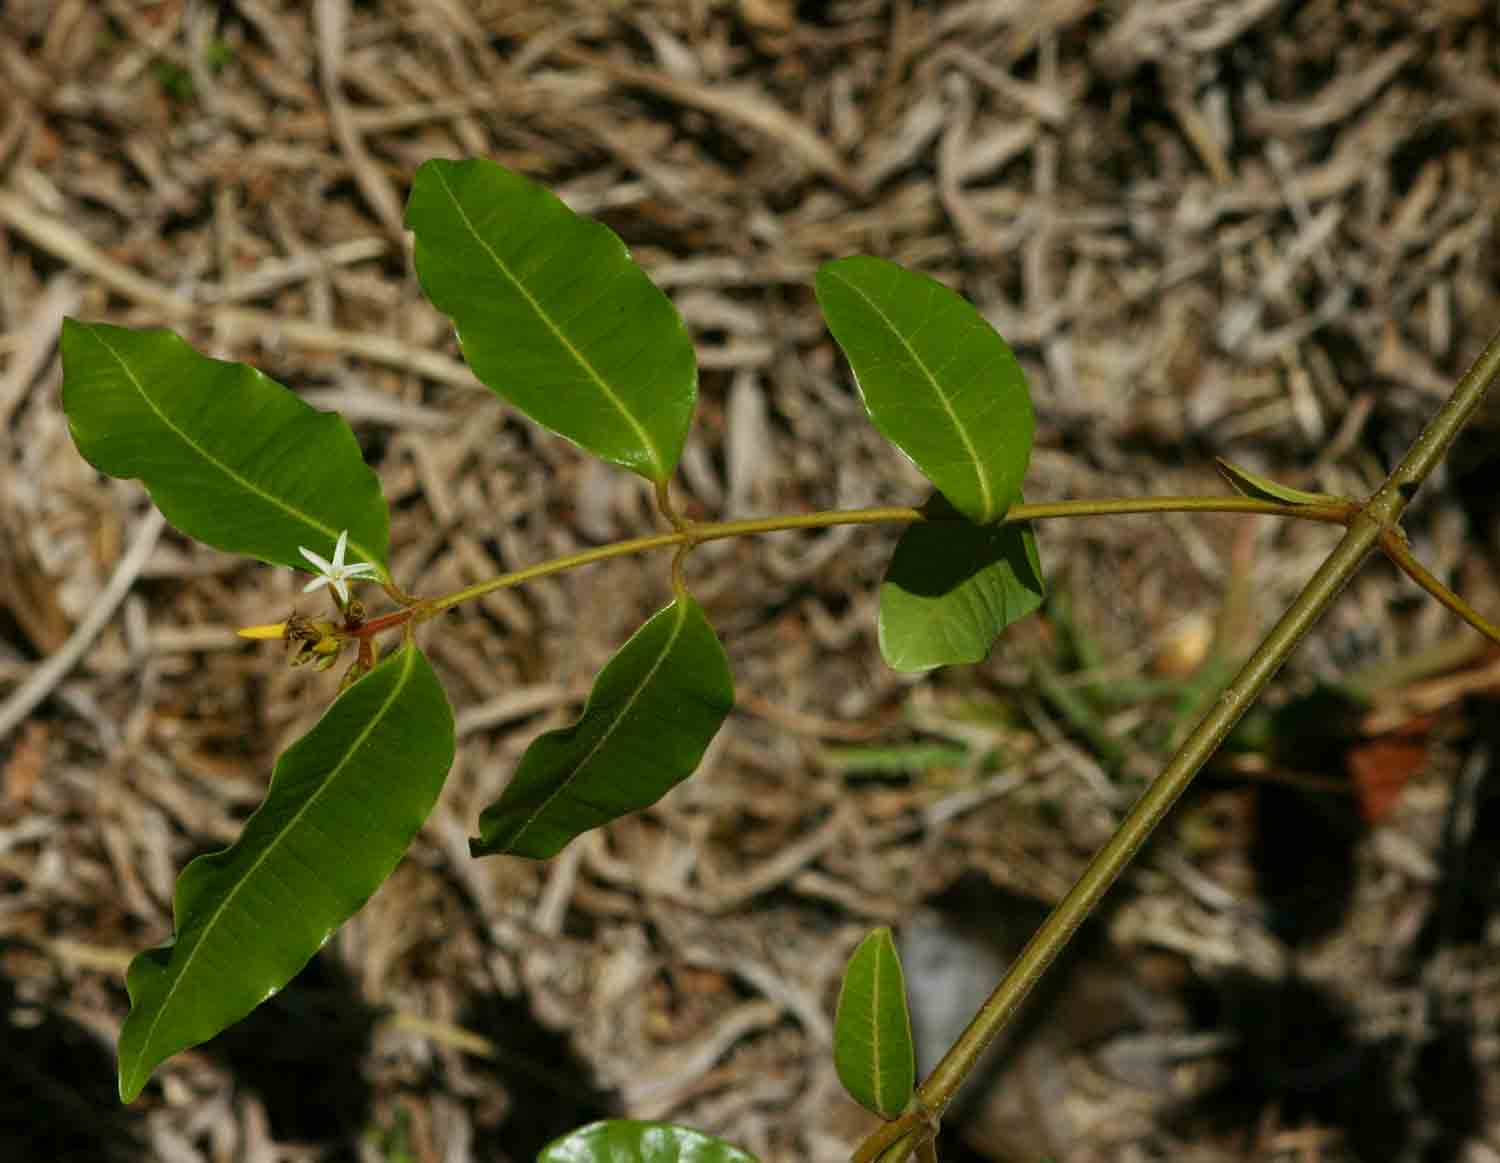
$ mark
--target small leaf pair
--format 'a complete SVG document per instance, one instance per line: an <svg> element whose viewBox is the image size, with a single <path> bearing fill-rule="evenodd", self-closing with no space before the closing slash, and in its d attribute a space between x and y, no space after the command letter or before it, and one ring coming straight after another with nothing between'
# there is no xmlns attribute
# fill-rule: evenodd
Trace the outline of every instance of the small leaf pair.
<svg viewBox="0 0 1500 1163"><path fill-rule="evenodd" d="M575 215L549 191L488 161L426 162L416 174L407 216L416 237L415 262L427 296L453 319L466 359L479 379L534 420L658 485L670 479L681 453L697 398L694 350L679 315L606 227ZM995 525L1017 499L1029 457L1034 421L1024 375L1008 346L970 303L936 281L880 259L860 255L826 264L816 278L817 295L831 329L848 357L872 421L933 481L949 505L942 532L914 526L903 535L881 594L880 640L885 658L896 669L909 671L983 659L1004 627L1038 607L1043 591L1032 532Z"/></svg>
<svg viewBox="0 0 1500 1163"><path fill-rule="evenodd" d="M1004 628L1037 608L1044 596L1036 545L1029 527L997 524L1018 499L1032 444L1034 419L1024 374L1007 344L969 302L931 278L867 255L827 263L817 274L816 291L830 328L849 360L867 410L878 430L906 453L940 491L927 505L928 522L913 524L902 534L880 592L879 643L887 664L900 671L920 671L943 665L982 661Z"/></svg>

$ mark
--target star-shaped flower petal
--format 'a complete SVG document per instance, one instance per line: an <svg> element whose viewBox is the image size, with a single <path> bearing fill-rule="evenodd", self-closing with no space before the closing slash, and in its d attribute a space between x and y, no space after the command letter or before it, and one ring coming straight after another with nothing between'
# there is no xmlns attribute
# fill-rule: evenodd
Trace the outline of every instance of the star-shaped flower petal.
<svg viewBox="0 0 1500 1163"><path fill-rule="evenodd" d="M348 581L372 579L376 576L376 565L366 562L343 563L349 534L346 529L339 535L331 562L308 549L299 546L299 552L316 567L320 575L304 587L304 592L310 592L325 585L332 585L342 604L349 600Z"/></svg>

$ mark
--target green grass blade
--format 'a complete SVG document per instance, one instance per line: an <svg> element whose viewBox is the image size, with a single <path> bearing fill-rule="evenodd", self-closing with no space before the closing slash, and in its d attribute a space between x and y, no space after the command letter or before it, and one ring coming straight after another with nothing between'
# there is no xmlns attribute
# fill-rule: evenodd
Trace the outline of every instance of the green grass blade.
<svg viewBox="0 0 1500 1163"><path fill-rule="evenodd" d="M85 459L110 476L141 479L165 516L179 531L221 549L306 571L299 545L329 557L341 531L349 531L349 559L373 562L387 580L388 513L377 476L366 464L349 426L336 414L317 411L282 386L249 366L206 358L169 330L140 331L69 319L64 322L61 343L64 371L63 401L73 439Z"/></svg>
<svg viewBox="0 0 1500 1163"><path fill-rule="evenodd" d="M534 420L599 456L659 483L671 477L682 450L696 401L697 374L694 348L673 305L630 258L621 240L602 224L575 214L548 190L490 161L428 161L417 170L406 218L415 235L415 263L422 287L435 305L452 318L467 362L479 380Z"/></svg>
<svg viewBox="0 0 1500 1163"><path fill-rule="evenodd" d="M119 1086L123 1101L134 1100L157 1065L176 1052L209 1039L281 989L391 873L434 804L454 755L454 721L443 689L421 652L408 644L342 693L311 731L280 756L266 797L231 848L194 860L178 878L174 904L175 935L164 945L136 956L126 978L132 1005L119 1039Z"/></svg>

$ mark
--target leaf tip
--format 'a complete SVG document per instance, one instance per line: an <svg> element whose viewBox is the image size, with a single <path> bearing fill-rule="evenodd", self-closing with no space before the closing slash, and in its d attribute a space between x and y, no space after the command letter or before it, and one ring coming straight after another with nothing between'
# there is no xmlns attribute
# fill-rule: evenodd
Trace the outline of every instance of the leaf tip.
<svg viewBox="0 0 1500 1163"><path fill-rule="evenodd" d="M121 1103L127 1105L133 1102L140 1094L149 1080L150 1070L142 1070L140 1062L128 1064L122 1056L118 1066L118 1089Z"/></svg>

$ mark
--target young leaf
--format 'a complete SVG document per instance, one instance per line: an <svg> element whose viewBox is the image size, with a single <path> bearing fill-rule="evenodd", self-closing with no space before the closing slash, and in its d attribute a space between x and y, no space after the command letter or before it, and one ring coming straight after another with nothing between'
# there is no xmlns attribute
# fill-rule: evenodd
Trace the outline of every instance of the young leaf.
<svg viewBox="0 0 1500 1163"><path fill-rule="evenodd" d="M983 660L1006 627L1038 608L1045 593L1035 539L1029 526L1014 524L982 526L965 522L954 513L954 519L912 524L902 533L880 590L878 638L884 660L895 670L909 672ZM940 495L929 502L928 510L935 515L945 512Z"/></svg>
<svg viewBox="0 0 1500 1163"><path fill-rule="evenodd" d="M299 545L326 554L346 529L353 557L375 564L381 580L387 580L388 514L378 479L364 461L350 428L338 414L317 411L279 384L249 366L206 358L169 330L140 331L67 319L62 326L63 401L73 439L84 457L109 476L141 479L165 516L179 531L216 547L283 566L307 570Z"/></svg>
<svg viewBox="0 0 1500 1163"><path fill-rule="evenodd" d="M479 838L470 841L473 855L511 853L535 858L552 857L577 835L651 804L691 774L734 703L732 682L725 653L699 605L689 597L681 597L654 615L615 653L598 676L580 719L573 726L544 734L531 744L503 795L481 813Z"/></svg>
<svg viewBox="0 0 1500 1163"><path fill-rule="evenodd" d="M428 160L415 174L406 220L415 235L415 265L425 293L454 323L465 358L479 380L531 418L599 456L659 483L669 479L680 455L695 405L697 376L694 350L682 320L669 300L631 260L621 240L603 224L575 215L550 191L485 159L462 161Z"/></svg>
<svg viewBox="0 0 1500 1163"><path fill-rule="evenodd" d="M825 264L816 275L816 293L830 329L850 363L870 417L879 431L906 453L958 510L974 523L985 524L1000 518L1017 498L1030 454L1034 419L1024 375L1009 347L969 302L937 281L876 257L856 256Z"/></svg>
<svg viewBox="0 0 1500 1163"><path fill-rule="evenodd" d="M902 971L890 929L880 927L869 934L857 947L846 969L837 1005L834 1032L834 1053L837 1075L849 1094L862 1106L888 1120L900 1116L914 1093L915 1055Z"/></svg>
<svg viewBox="0 0 1500 1163"><path fill-rule="evenodd" d="M537 1163L757 1163L754 1156L721 1140L688 1128L667 1123L630 1120L609 1120L588 1125L562 1136L545 1147L537 1157Z"/></svg>
<svg viewBox="0 0 1500 1163"><path fill-rule="evenodd" d="M136 956L126 978L132 1007L119 1038L119 1088L124 1102L135 1099L158 1064L180 1050L206 1040L245 1015L284 986L390 874L428 814L442 786L454 754L454 718L441 686L420 650L408 644L342 693L310 732L290 747L277 762L267 797L231 848L193 860L177 880L174 905L175 935L163 945Z"/></svg>
<svg viewBox="0 0 1500 1163"><path fill-rule="evenodd" d="M1339 504L1341 499L1327 494L1300 490L1277 482L1221 458L1216 458L1218 471L1236 491L1249 498L1291 505L1316 505Z"/></svg>

